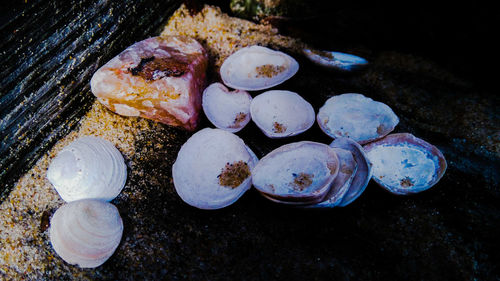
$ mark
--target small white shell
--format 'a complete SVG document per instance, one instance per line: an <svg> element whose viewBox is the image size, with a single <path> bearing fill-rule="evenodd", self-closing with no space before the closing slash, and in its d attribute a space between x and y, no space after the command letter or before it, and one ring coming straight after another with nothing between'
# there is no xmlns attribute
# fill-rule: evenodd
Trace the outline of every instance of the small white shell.
<svg viewBox="0 0 500 281"><path fill-rule="evenodd" d="M290 56L282 52L259 46L249 46L241 49L229 56L223 63L220 70L220 74L224 84L235 89L248 90L252 91L266 89L280 84L292 77L298 70L299 66L296 60Z"/></svg>
<svg viewBox="0 0 500 281"><path fill-rule="evenodd" d="M339 166L339 160L334 150L325 144L307 141L303 141L284 145L274 150L261 159L255 167L252 176L252 181L254 186L269 199L283 203L302 205L305 204L313 204L321 202L328 192L333 181L338 174Z"/></svg>
<svg viewBox="0 0 500 281"><path fill-rule="evenodd" d="M373 164L373 179L383 188L392 193L399 195L406 195L420 192L429 189L441 179L445 172L447 165L445 158L439 150L434 146L408 133L390 134L384 138L372 143L368 144L364 147L368 157Z"/></svg>
<svg viewBox="0 0 500 281"><path fill-rule="evenodd" d="M319 203L310 207L319 207L323 208L327 207L330 208L339 205L348 191L350 187L356 173L357 169L357 164L351 152L340 148L333 148L337 155L339 159L339 166L340 164L339 172L337 176L333 182L331 187L323 202Z"/></svg>
<svg viewBox="0 0 500 281"><path fill-rule="evenodd" d="M368 65L368 61L363 58L350 54L338 52L328 51L318 51L306 48L302 50L306 57L313 62L318 65L336 70L349 72L350 71L358 70Z"/></svg>
<svg viewBox="0 0 500 281"><path fill-rule="evenodd" d="M93 199L85 199L68 203L60 207L54 214L51 220L49 233L52 246L58 255L65 261L71 264L75 264L83 268L94 268L100 266L112 255L119 244L123 233L123 222L116 207L113 205L104 201Z"/></svg>
<svg viewBox="0 0 500 281"><path fill-rule="evenodd" d="M320 109L317 116L317 121L321 129L332 138L345 137L351 138L361 144L367 143L380 138L391 132L399 122L398 118L394 113L391 108L383 103L375 101L360 94L350 93L330 97Z"/></svg>
<svg viewBox="0 0 500 281"><path fill-rule="evenodd" d="M127 172L123 157L116 147L110 142L100 138L91 136L86 136L78 139L62 149L52 161L47 172L47 177L64 201L69 202L80 199L93 198L109 201L115 198L123 188L125 184L127 176Z"/></svg>
<svg viewBox="0 0 500 281"><path fill-rule="evenodd" d="M191 136L181 148L172 169L174 185L177 192L183 201L192 206L202 209L217 209L225 207L233 203L251 187L251 173L258 160L255 155L238 136L224 130L205 128Z"/></svg>
<svg viewBox="0 0 500 281"><path fill-rule="evenodd" d="M250 108L252 119L255 123L263 132L267 136L271 138L279 138L293 136L301 133L307 130L314 124L315 118L315 113L313 108L310 103L294 92L281 90L272 90L263 93L255 97L252 101Z"/></svg>
<svg viewBox="0 0 500 281"><path fill-rule="evenodd" d="M250 115L250 104L253 98L245 91L241 90L229 91L222 83L213 83L204 90L202 100L202 106L205 114L210 122L218 128L231 132L237 132L247 125L251 118Z"/></svg>
<svg viewBox="0 0 500 281"><path fill-rule="evenodd" d="M372 165L368 159L364 151L363 147L358 143L350 138L341 137L334 140L330 145L330 147L339 148L350 151L354 157L356 162L357 166L356 172L347 192L337 206L342 207L346 206L351 203L355 200L363 193L367 186L372 176Z"/></svg>

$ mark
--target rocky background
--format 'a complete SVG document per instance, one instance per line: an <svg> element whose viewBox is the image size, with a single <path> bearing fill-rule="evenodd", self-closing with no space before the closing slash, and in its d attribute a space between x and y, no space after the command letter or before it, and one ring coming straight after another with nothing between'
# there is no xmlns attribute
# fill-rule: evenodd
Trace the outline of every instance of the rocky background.
<svg viewBox="0 0 500 281"><path fill-rule="evenodd" d="M88 275L96 279L251 280L500 280L500 242L499 174L500 170L500 101L495 92L489 39L494 16L492 10L469 3L465 6L439 7L424 3L397 6L377 5L365 6L353 1L346 3L324 4L323 9L303 17L269 19L285 34L297 37L318 48L350 52L367 58L373 64L363 72L347 75L326 71L299 58L301 69L296 76L280 87L303 93L316 109L330 96L346 92L359 92L390 105L401 120L396 132L409 132L440 147L448 161L448 170L440 183L428 191L410 197L399 197L386 193L372 182L362 196L348 207L322 211L294 209L272 204L251 190L231 207L216 211L201 211L186 205L175 195L169 172L178 150L190 134L168 126L157 126L156 132L136 136L137 152L132 160L150 173L144 174L131 173L128 184L141 196L133 197L128 192L114 200L124 219L126 237L117 251L126 251L136 256L116 254L105 264ZM2 33L6 39L2 44L2 60L4 64L0 81L5 84L18 63L27 60L28 47L13 47L18 42L25 42L22 35L9 35L16 24L26 24L25 33L32 27L29 22L8 20L24 11L36 13L31 5L49 5L45 1L13 4L2 8ZM286 142L310 139L326 142L331 141L315 126L305 134L285 141L266 139L252 123L240 135L259 156ZM75 64L82 70L100 65L134 41L156 34L152 25L142 33L137 31L109 46L102 61L97 50L88 65ZM9 182L30 165L22 158L33 150L14 155L15 170L2 178L1 188L7 191ZM13 90L16 82L1 86L2 107L7 99L29 94L25 87ZM29 145L45 152L51 142L42 136ZM157 6L154 12L165 19L175 7ZM75 79L78 91L88 91L88 78ZM143 14L140 18L160 26L160 20ZM40 60L51 62L57 57L55 53L49 53ZM2 148L10 139L2 126ZM70 130L69 123L56 123L52 127ZM56 72L40 69L42 75L58 77ZM26 105L34 115L44 107ZM78 5L66 8L86 11L93 5L82 7ZM228 3L217 1L224 11L230 12ZM2 109L0 125L5 125L6 112ZM189 5L195 13L198 3L190 1ZM78 118L76 113L67 118L65 122ZM57 96L57 91L47 91L48 96ZM46 279L55 278L48 269ZM202 120L202 126L209 126L208 120ZM40 80L35 88L40 87L45 80ZM2 162L9 157L2 155ZM68 90L68 95L77 91Z"/></svg>
<svg viewBox="0 0 500 281"><path fill-rule="evenodd" d="M179 7L180 1L152 1L148 0L130 1L100 1L84 0L62 1L33 0L35 1L5 1L0 4L0 62L1 66L0 75L0 200L4 199L21 174L25 172L59 139L75 127L76 123L90 107L94 98L87 94L90 89L90 78L99 67L132 43L157 34L172 12Z"/></svg>

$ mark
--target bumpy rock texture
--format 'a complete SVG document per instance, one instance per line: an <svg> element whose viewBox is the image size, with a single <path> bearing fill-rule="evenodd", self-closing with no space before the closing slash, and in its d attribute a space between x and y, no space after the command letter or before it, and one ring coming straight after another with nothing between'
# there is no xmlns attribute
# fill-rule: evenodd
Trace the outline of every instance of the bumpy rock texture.
<svg viewBox="0 0 500 281"><path fill-rule="evenodd" d="M91 82L91 90L101 103L116 113L126 116L140 116L170 125L179 126L192 130L196 128L201 104L201 93L204 89L208 57L202 46L194 39L184 36L167 36L163 37L154 37L135 43L103 66L93 75Z"/></svg>

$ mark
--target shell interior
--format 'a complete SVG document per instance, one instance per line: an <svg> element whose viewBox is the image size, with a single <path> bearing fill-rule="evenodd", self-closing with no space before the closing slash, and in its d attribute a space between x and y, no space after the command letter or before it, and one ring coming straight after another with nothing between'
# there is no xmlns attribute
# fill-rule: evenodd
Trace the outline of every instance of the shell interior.
<svg viewBox="0 0 500 281"><path fill-rule="evenodd" d="M301 133L307 130L314 124L315 118L315 113L312 105L296 93L290 91L278 90L272 90L263 93L255 97L252 101L250 108L252 119L255 123L263 132L267 136L273 138L277 138L293 136Z"/></svg>
<svg viewBox="0 0 500 281"><path fill-rule="evenodd" d="M333 138L344 137L350 138L362 144L381 138L391 132L399 122L399 118L395 114L390 107L380 102L375 101L360 94L349 93L331 97L327 100L325 104L321 107L317 116L317 121L320 127L325 133Z"/></svg>
<svg viewBox="0 0 500 281"><path fill-rule="evenodd" d="M351 71L358 70L368 65L368 61L366 59L350 54L340 52L328 51L320 51L306 48L302 50L306 57L313 62L324 67L325 67L341 71Z"/></svg>
<svg viewBox="0 0 500 281"><path fill-rule="evenodd" d="M229 91L222 83L213 83L203 91L202 106L205 114L211 123L215 125L218 128L231 132L237 132L247 125L251 118L250 115L250 104L252 100L251 96L245 91L241 90Z"/></svg>
<svg viewBox="0 0 500 281"><path fill-rule="evenodd" d="M339 172L337 176L333 182L331 187L324 201L311 207L334 207L340 204L350 187L356 173L357 169L357 164L352 153L348 150L343 149L339 148L333 148L337 155L339 159Z"/></svg>
<svg viewBox="0 0 500 281"><path fill-rule="evenodd" d="M248 90L252 91L266 89L278 85L292 77L298 70L299 66L296 60L290 56L282 52L259 46L249 46L241 49L229 56L223 63L220 70L220 74L224 84L235 89Z"/></svg>
<svg viewBox="0 0 500 281"><path fill-rule="evenodd" d="M183 201L192 206L202 209L217 209L225 207L233 203L246 191L250 188L252 171L257 161L257 157L245 144L239 137L229 132L219 129L205 128L192 135L182 147L172 168L172 172L175 189Z"/></svg>
<svg viewBox="0 0 500 281"><path fill-rule="evenodd" d="M51 220L49 233L52 246L58 255L65 261L71 264L75 264L83 268L93 268L101 265L112 255L119 244L123 233L123 222L116 207L113 205L104 201L93 199L84 199L68 203L60 207L54 214Z"/></svg>
<svg viewBox="0 0 500 281"><path fill-rule="evenodd" d="M110 142L100 138L91 136L86 136L78 139L62 149L59 153L52 161L47 172L47 177L64 201L68 202L81 199L94 198L109 201L115 198L123 188L125 184L127 176L127 170L123 157L116 147Z"/></svg>
<svg viewBox="0 0 500 281"><path fill-rule="evenodd" d="M434 146L408 133L401 133L399 134L391 134L382 139L365 146L365 150L369 159L373 164L373 179L382 187L392 193L400 195L404 195L421 192L430 188L440 180L444 173L447 166L445 158L439 150Z"/></svg>
<svg viewBox="0 0 500 281"><path fill-rule="evenodd" d="M357 168L351 183L348 190L342 199L337 206L342 207L346 206L351 203L359 197L364 191L370 180L372 176L372 165L368 159L365 153L363 148L358 143L351 139L343 137L336 139L330 144L330 147L339 148L350 151L353 155L357 165Z"/></svg>
<svg viewBox="0 0 500 281"><path fill-rule="evenodd" d="M294 203L295 204L309 204L321 202L329 190L332 182L338 174L339 166L339 161L335 151L326 145L314 142L303 141L282 146L274 150L261 159L253 170L252 180L255 187L265 195L278 201Z"/></svg>

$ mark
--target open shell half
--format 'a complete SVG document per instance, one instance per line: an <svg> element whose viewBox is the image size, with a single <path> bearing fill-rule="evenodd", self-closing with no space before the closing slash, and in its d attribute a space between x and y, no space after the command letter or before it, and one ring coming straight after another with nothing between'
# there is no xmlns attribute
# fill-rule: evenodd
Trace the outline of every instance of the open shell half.
<svg viewBox="0 0 500 281"><path fill-rule="evenodd" d="M236 89L253 91L267 89L280 84L292 77L299 70L299 65L295 59L288 55L282 52L273 50L265 47L255 46L246 47L239 50L228 57L223 63L220 70L221 77L225 85Z"/></svg>
<svg viewBox="0 0 500 281"><path fill-rule="evenodd" d="M337 206L342 207L346 206L355 200L363 193L367 186L372 176L372 165L369 160L362 146L353 140L345 137L341 137L334 140L330 145L330 147L339 148L350 151L354 157L357 164L357 168L351 183L347 192Z"/></svg>
<svg viewBox="0 0 500 281"><path fill-rule="evenodd" d="M406 195L420 192L429 189L439 181L445 173L447 166L446 160L441 152L434 146L408 133L398 133L389 135L377 141L365 145L364 148L368 157L373 164L373 179L383 188L392 193L399 195Z"/></svg>
<svg viewBox="0 0 500 281"><path fill-rule="evenodd" d="M336 206L340 204L348 191L356 173L357 169L357 164L354 158L352 153L348 150L343 149L339 148L333 148L337 155L339 159L339 171L337 176L333 182L331 187L328 193L323 201L310 207L323 208L327 207L331 208Z"/></svg>
<svg viewBox="0 0 500 281"><path fill-rule="evenodd" d="M304 55L311 61L316 64L327 68L336 70L344 72L348 72L358 70L363 68L368 65L368 61L366 59L350 54L340 52L328 51L322 51L306 48L304 48L303 51Z"/></svg>
<svg viewBox="0 0 500 281"><path fill-rule="evenodd" d="M327 145L319 143L307 141L303 141L284 145L274 150L261 159L255 167L252 176L252 182L256 189L268 198L283 203L299 205L320 203L327 194L339 170L339 161L337 155L334 150Z"/></svg>

